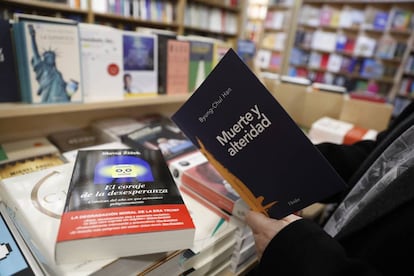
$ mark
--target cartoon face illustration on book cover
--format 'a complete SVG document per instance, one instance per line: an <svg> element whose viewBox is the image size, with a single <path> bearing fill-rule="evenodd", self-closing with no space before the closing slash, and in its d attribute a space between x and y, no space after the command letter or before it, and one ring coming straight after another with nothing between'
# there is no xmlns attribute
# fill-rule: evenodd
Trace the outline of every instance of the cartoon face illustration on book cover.
<svg viewBox="0 0 414 276"><path fill-rule="evenodd" d="M74 25L39 23L34 22L25 24L26 39L29 62L31 67L29 73L33 103L54 103L77 102L81 101L83 97L82 92L81 76L80 53L78 28Z"/></svg>
<svg viewBox="0 0 414 276"><path fill-rule="evenodd" d="M133 150L111 150L79 151L71 181L70 192L72 195L66 207L71 211L78 210L133 206L182 203L181 201L178 189L175 185L160 151L156 150L149 150L143 153Z"/></svg>

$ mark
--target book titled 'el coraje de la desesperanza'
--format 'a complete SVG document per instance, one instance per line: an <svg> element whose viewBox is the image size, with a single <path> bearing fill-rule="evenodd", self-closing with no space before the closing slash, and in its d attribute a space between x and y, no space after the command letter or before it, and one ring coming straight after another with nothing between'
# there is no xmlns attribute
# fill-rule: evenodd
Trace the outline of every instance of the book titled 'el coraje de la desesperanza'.
<svg viewBox="0 0 414 276"><path fill-rule="evenodd" d="M139 255L183 249L189 248L193 243L195 228L190 214L173 179L160 151L156 150L150 150L143 152L129 149L80 150L76 159L65 205L63 212L57 237L55 254L57 263L69 263L81 260L91 256L96 259Z"/></svg>

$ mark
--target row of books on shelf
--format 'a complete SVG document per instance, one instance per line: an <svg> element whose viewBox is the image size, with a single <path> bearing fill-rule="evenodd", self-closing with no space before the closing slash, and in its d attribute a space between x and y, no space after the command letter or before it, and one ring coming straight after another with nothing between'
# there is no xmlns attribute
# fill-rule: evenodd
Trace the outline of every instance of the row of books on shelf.
<svg viewBox="0 0 414 276"><path fill-rule="evenodd" d="M285 25L289 23L289 18L291 15L291 11L287 10L268 10L265 17L264 22L264 28L271 30L279 30L285 27L288 27Z"/></svg>
<svg viewBox="0 0 414 276"><path fill-rule="evenodd" d="M129 275L142 273L148 275L214 275L227 271L238 273L256 261L256 254L252 233L242 220L247 207L239 196L207 160L203 154L192 144L169 118L158 114L150 114L138 118L120 117L97 120L87 127L54 132L47 136L2 143L2 158L0 166L0 197L13 221L45 275ZM18 270L22 267L13 267L12 257L7 257L0 262L0 267ZM119 237L126 234L130 237L125 240Z"/></svg>
<svg viewBox="0 0 414 276"><path fill-rule="evenodd" d="M227 10L216 7L206 7L205 5L197 3L190 3L192 2L186 4L184 12L184 25L193 28L197 28L209 31L218 33L222 33L232 35L236 35L238 30L238 17L237 13Z"/></svg>
<svg viewBox="0 0 414 276"><path fill-rule="evenodd" d="M346 92L363 91L368 91L382 98L382 103L387 101L388 94L391 87L391 83L383 82L373 79L366 79L359 77L349 76L341 74L338 74L316 70L304 67L300 67L290 66L288 69L288 75L292 77L304 78L305 79L312 83L320 83L324 84L333 85L344 88Z"/></svg>
<svg viewBox="0 0 414 276"><path fill-rule="evenodd" d="M287 34L284 32L266 32L263 36L261 43L261 47L277 51L282 51L286 48L286 44Z"/></svg>
<svg viewBox="0 0 414 276"><path fill-rule="evenodd" d="M414 94L414 77L403 77L401 81L400 86L398 91L398 95L403 96L405 96L409 98L412 98Z"/></svg>
<svg viewBox="0 0 414 276"><path fill-rule="evenodd" d="M397 40L388 34L384 34L378 39L362 34L356 36L352 36L341 33L318 30L314 32L300 29L296 32L294 45L305 50L314 50L326 52L336 52L341 54L365 57L374 57L382 59L402 59L407 48L406 42ZM324 44L320 42L324 40Z"/></svg>
<svg viewBox="0 0 414 276"><path fill-rule="evenodd" d="M200 84L231 45L224 41L191 36L179 36L172 32L141 28L136 31L127 31L96 24L80 23L70 20L20 14L16 14L12 24L5 20L0 22L1 41L4 59L0 64L1 77L6 84L5 91L0 97L1 102L23 101L29 103L73 103L116 100L161 94L189 94Z"/></svg>
<svg viewBox="0 0 414 276"><path fill-rule="evenodd" d="M282 64L284 56L283 53L270 50L266 49L258 49L255 58L255 62L258 67L262 69L268 70L274 72L279 72L282 68Z"/></svg>
<svg viewBox="0 0 414 276"><path fill-rule="evenodd" d="M135 19L146 20L167 23L172 23L176 21L176 14L174 4L172 1L164 1L158 0L154 1L142 0L125 0L103 1L96 1L92 1L92 11L97 13L101 13L118 15L127 17L131 17Z"/></svg>
<svg viewBox="0 0 414 276"><path fill-rule="evenodd" d="M404 69L404 73L409 74L414 74L414 54L410 54L405 65Z"/></svg>
<svg viewBox="0 0 414 276"><path fill-rule="evenodd" d="M344 5L341 9L332 5L327 4L320 7L309 4L305 4L300 8L299 24L317 27L322 26L338 28L350 28L354 27L364 29L381 31L386 30L407 31L413 29L412 11L395 6L389 10L369 5L365 8L354 7L350 5Z"/></svg>
<svg viewBox="0 0 414 276"><path fill-rule="evenodd" d="M316 70L327 71L333 73L346 74L356 74L364 78L374 78L372 79L388 78L392 79L398 70L398 65L391 63L386 63L380 60L373 58L354 57L346 56L334 53L323 53L315 51L305 51L299 48L293 47L290 58L290 64L294 66L300 66L305 67L311 70Z"/></svg>

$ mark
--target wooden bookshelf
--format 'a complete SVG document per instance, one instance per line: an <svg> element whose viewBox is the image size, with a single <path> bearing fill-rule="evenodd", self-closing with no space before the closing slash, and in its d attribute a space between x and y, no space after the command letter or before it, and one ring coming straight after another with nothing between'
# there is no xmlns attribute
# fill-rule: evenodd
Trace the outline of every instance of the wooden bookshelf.
<svg viewBox="0 0 414 276"><path fill-rule="evenodd" d="M286 74L289 63L290 50L292 47L296 30L296 19L302 0L289 0L287 1L271 0L268 2L266 16L263 22L263 30L261 33L258 45L257 64L261 71L282 74Z"/></svg>
<svg viewBox="0 0 414 276"><path fill-rule="evenodd" d="M123 9L121 10L112 6L105 6L107 1L95 0L87 0L79 1L80 5L75 6L57 1L47 1L35 0L31 1L19 0L3 0L0 9L0 17L5 18L12 18L14 12L20 12L48 16L70 18L82 22L110 25L117 28L130 30L134 30L138 27L143 27L158 28L175 31L180 35L186 35L186 34L207 36L226 40L234 43L241 35L246 0L219 1L215 0L169 0L161 1L163 8L168 4L168 19L165 15L165 10L163 10L163 17L149 18L151 11L147 10L146 17L138 13L138 8ZM200 26L193 22L189 22L185 20L189 15L188 7L195 6L209 16L214 12L219 13L225 18L231 17L232 19L227 27L231 30L229 31L223 26L213 26L213 28ZM207 20L206 22L213 24L216 20ZM196 18L200 15L195 15Z"/></svg>
<svg viewBox="0 0 414 276"><path fill-rule="evenodd" d="M297 60L290 61L289 68L285 73L308 78L313 81L345 86L350 91L365 89L369 83L374 83L379 89L379 94L390 102L394 100L404 74L403 69L409 54L413 39L413 26L411 22L401 27L394 24L397 12L407 12L412 18L414 14L414 1L330 1L304 0L300 10L297 25L296 39L291 51L296 53L295 58L303 56ZM337 40L340 36L345 37L347 41L362 39L373 41L375 45L371 53L367 54L359 54L356 48L340 50L337 43L333 49L327 50L321 50L314 47L310 41L315 33L324 33L330 35L336 35ZM324 58L334 55L339 56L342 62L340 71L331 69L321 62L320 67L312 63L319 54ZM391 55L386 55L380 50L387 40L395 44L389 46L397 49ZM344 60L356 62L357 66L342 67ZM345 19L344 14L350 11L360 15L358 19L348 16ZM378 24L379 20L383 20L383 25ZM375 71L372 75L368 70ZM346 20L352 23L347 24ZM297 62L301 60L306 62Z"/></svg>
<svg viewBox="0 0 414 276"><path fill-rule="evenodd" d="M135 99L130 99L121 101L101 102L73 104L52 104L48 105L42 104L4 103L0 104L0 126L1 130L0 137L0 143L17 139L33 137L41 135L47 135L55 131L71 129L88 126L94 120L105 118L121 116L138 117L146 114L157 113L168 115L172 114L186 100L189 95L170 96L162 95L157 96L145 97Z"/></svg>
<svg viewBox="0 0 414 276"><path fill-rule="evenodd" d="M180 35L192 34L223 38L235 42L239 37L244 9L244 0L221 1L215 0L210 1L204 0L164 0L163 4L171 4L173 11L172 16L169 21L161 20L148 20L137 17L131 14L127 15L116 13L112 10L103 11L97 9L96 4L102 4L106 5L107 1L95 0L82 0L78 6L70 5L71 1L47 1L35 0L31 1L21 0L3 0L0 9L0 17L7 19L12 19L15 12L74 19L80 22L96 23L108 25L123 29L134 29L138 27L145 27L158 28L175 31ZM19 103L0 103L0 125L2 130L0 134L0 142L38 135L46 135L54 131L77 127L86 126L93 120L108 117L128 115L129 116L137 116L154 112L170 114L182 104L189 95L177 96L164 96L160 95L153 97L145 97L137 99L129 99L117 102L106 102L58 105L35 105ZM214 10L232 15L236 25L232 27L234 32L216 31L184 23L186 7L195 4L206 11Z"/></svg>

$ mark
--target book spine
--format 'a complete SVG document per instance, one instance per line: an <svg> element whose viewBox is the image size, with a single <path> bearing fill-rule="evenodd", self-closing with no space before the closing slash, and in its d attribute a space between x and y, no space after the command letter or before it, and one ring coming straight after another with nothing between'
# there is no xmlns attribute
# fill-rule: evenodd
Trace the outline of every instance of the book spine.
<svg viewBox="0 0 414 276"><path fill-rule="evenodd" d="M32 101L31 96L31 92L30 79L29 74L30 66L26 49L26 45L27 41L25 39L25 29L23 23L14 23L12 28L13 32L15 49L16 52L17 70L19 82L20 93L22 102L31 103Z"/></svg>
<svg viewBox="0 0 414 276"><path fill-rule="evenodd" d="M166 94L166 88L167 84L166 82L166 78L167 62L166 64L168 50L167 46L168 38L160 36L158 36L158 94Z"/></svg>
<svg viewBox="0 0 414 276"><path fill-rule="evenodd" d="M181 181L183 186L184 185L185 185L195 191L206 199L213 203L217 206L230 213L233 214L234 204L231 200L218 193L194 179L189 176L185 173L183 173Z"/></svg>
<svg viewBox="0 0 414 276"><path fill-rule="evenodd" d="M212 211L219 216L223 218L227 221L230 221L231 218L229 214L211 202L204 198L196 192L194 191L190 188L184 185L181 185L179 190L192 198L196 200L204 206Z"/></svg>
<svg viewBox="0 0 414 276"><path fill-rule="evenodd" d="M16 55L13 46L12 32L11 23L7 20L0 19L0 77L0 81L3 85L2 88L2 92L0 95L0 102L16 102L20 101L20 97L18 87L16 67L15 60Z"/></svg>

